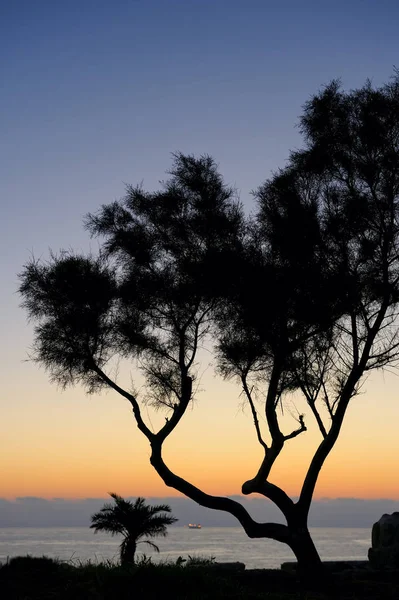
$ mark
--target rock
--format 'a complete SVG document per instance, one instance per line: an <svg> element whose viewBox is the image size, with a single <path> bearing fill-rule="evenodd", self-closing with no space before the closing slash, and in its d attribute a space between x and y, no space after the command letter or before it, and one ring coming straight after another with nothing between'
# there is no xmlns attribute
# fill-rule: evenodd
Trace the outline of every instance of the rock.
<svg viewBox="0 0 399 600"><path fill-rule="evenodd" d="M372 546L368 552L368 556L371 566L376 569L399 569L399 512L395 512L390 515L385 513L373 526L372 531Z"/></svg>

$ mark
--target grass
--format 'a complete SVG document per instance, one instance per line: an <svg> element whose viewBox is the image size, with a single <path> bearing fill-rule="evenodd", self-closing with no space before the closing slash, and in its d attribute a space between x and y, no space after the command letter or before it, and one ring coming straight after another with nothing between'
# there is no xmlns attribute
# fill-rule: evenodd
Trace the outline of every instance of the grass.
<svg viewBox="0 0 399 600"><path fill-rule="evenodd" d="M219 571L213 564L213 560L194 557L172 563L153 564L149 558L143 557L135 566L123 567L111 561L82 563L77 561L64 562L45 557L37 558L28 556L12 558L0 568L0 597L9 600L130 600L137 599L216 600L220 598L258 600L323 600L333 598L344 600L391 600L399 598L399 578L397 573L375 574L348 573L337 576L334 594L329 589L330 595L315 591L301 592L295 575L278 570L251 570L240 573Z"/></svg>
<svg viewBox="0 0 399 600"><path fill-rule="evenodd" d="M222 598L243 598L242 591L238 589L236 583L220 576L209 567L209 561L192 559L182 565L163 563L155 565L148 559L143 560L135 566L123 567L111 562L96 563L92 562L81 563L73 562L67 563L47 558L34 558L29 556L13 558L0 569L0 597L9 600L52 600L56 599L93 600L107 600L181 598L193 599ZM257 595L248 597L257 598Z"/></svg>

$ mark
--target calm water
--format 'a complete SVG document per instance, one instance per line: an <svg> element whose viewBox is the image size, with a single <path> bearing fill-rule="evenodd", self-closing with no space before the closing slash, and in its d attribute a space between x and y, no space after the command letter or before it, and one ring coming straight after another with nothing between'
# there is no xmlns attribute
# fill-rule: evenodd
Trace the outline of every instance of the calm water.
<svg viewBox="0 0 399 600"><path fill-rule="evenodd" d="M247 568L279 568L282 562L294 559L293 553L285 545L269 540L250 540L239 527L203 528L199 530L190 530L184 527L171 527L167 538L159 538L160 554L154 554L148 545L140 545L139 549L157 560L176 560L178 556L201 556L208 557L213 556L219 561L243 561ZM118 551L118 539L104 534L96 534L88 528L0 528L0 562L4 562L9 557L25 555L57 557L64 560L90 560L116 559ZM323 560L366 560L370 541L370 529L356 528L312 528L312 536Z"/></svg>

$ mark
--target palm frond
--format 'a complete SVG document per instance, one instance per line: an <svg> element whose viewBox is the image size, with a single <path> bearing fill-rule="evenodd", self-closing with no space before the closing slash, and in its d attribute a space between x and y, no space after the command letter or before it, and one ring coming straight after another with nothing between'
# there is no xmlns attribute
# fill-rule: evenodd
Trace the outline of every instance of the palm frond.
<svg viewBox="0 0 399 600"><path fill-rule="evenodd" d="M160 551L159 547L153 542L149 540L143 540L136 543L142 543L147 544L152 547L155 551L159 553Z"/></svg>
<svg viewBox="0 0 399 600"><path fill-rule="evenodd" d="M152 538L160 536L165 537L167 533L167 526L174 523L178 520L172 515L170 506L166 504L154 505L147 505L144 498L138 497L134 502L127 500L115 493L109 493L114 503L106 503L100 511L92 515L90 527L96 532L103 531L111 533L111 535L122 534L124 538L120 546L121 560L125 561L127 556L134 556L135 547L136 543L146 543L159 552L158 546L151 541L142 539L148 537Z"/></svg>

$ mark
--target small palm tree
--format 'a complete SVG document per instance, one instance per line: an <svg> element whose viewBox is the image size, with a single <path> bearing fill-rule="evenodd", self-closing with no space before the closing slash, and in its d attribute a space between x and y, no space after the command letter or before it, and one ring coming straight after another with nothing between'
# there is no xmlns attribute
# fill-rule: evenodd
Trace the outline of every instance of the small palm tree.
<svg viewBox="0 0 399 600"><path fill-rule="evenodd" d="M167 526L175 523L178 519L166 513L172 513L169 505L146 505L144 498L138 497L134 503L125 499L114 493L109 493L115 502L105 504L101 510L91 516L91 526L96 532L101 531L111 532L111 535L122 534L124 538L120 546L120 556L121 564L134 563L135 554L138 543L146 543L159 553L158 545L149 540L142 540L146 537L167 536Z"/></svg>

